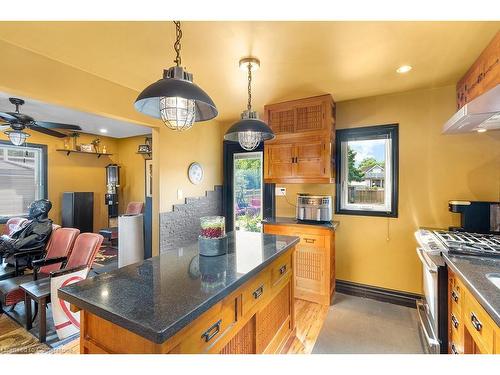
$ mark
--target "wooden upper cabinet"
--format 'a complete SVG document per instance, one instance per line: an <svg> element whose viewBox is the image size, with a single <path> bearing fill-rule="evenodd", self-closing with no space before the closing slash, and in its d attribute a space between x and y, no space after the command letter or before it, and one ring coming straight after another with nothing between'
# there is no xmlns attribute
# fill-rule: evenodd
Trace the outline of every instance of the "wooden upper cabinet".
<svg viewBox="0 0 500 375"><path fill-rule="evenodd" d="M272 183L334 183L333 168L334 136L335 124L335 104L330 94L320 96L267 105L264 109L265 120L277 135L274 140L265 142L265 158L264 181Z"/></svg>
<svg viewBox="0 0 500 375"><path fill-rule="evenodd" d="M463 106L477 97L500 83L500 32L498 32L486 48L457 84L457 110Z"/></svg>

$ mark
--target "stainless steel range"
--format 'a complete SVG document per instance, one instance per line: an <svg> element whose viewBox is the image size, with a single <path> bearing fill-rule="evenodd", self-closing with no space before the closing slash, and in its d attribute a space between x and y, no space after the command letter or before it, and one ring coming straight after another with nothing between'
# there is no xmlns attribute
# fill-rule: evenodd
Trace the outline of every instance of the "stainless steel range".
<svg viewBox="0 0 500 375"><path fill-rule="evenodd" d="M465 232L446 231L440 230L432 231L433 235L437 237L446 248L447 251L451 254L474 255L492 257L500 257L500 235L471 233Z"/></svg>
<svg viewBox="0 0 500 375"><path fill-rule="evenodd" d="M423 280L424 298L417 302L417 310L420 321L420 330L429 353L447 353L448 335L447 331L448 311L448 303L447 270L444 262L440 256L442 252L460 255L490 257L500 257L500 236L492 234L483 234L455 231L419 229L415 234L418 243L417 254L422 263L423 271Z"/></svg>

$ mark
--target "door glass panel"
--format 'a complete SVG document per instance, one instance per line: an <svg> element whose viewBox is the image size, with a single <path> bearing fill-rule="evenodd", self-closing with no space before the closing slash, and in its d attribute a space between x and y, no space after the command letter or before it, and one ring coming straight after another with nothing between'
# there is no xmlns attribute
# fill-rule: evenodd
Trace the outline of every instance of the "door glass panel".
<svg viewBox="0 0 500 375"><path fill-rule="evenodd" d="M263 154L260 150L260 152L235 153L233 157L234 168L233 179L234 195L233 193L234 221L234 230L254 232L261 232L262 225L263 185Z"/></svg>

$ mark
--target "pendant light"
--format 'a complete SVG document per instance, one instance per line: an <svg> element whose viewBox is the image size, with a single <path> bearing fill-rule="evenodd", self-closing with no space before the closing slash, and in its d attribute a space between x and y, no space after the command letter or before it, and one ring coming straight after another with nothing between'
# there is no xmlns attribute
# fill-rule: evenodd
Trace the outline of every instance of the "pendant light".
<svg viewBox="0 0 500 375"><path fill-rule="evenodd" d="M174 44L174 49L176 53L176 58L174 61L176 65L164 71L163 78L152 84L142 91L136 100L134 106L136 110L154 118L160 118L169 129L181 131L191 128L194 122L206 121L216 117L218 113L216 106L212 100L200 87L193 83L193 75L185 70L181 67L181 58L180 54L182 33L180 21L174 21L176 29L176 40Z"/></svg>
<svg viewBox="0 0 500 375"><path fill-rule="evenodd" d="M251 94L252 72L260 67L260 61L255 58L249 57L240 60L239 64L240 68L245 69L248 73L248 99L247 110L241 113L241 120L231 126L225 134L224 139L229 141L238 142L242 148L248 151L252 151L258 147L261 141L269 140L275 138L275 135L269 126L258 118L258 114L256 111L252 111L251 102Z"/></svg>
<svg viewBox="0 0 500 375"><path fill-rule="evenodd" d="M19 146L23 145L26 140L30 135L27 133L20 130L8 130L3 133L6 134L13 145Z"/></svg>

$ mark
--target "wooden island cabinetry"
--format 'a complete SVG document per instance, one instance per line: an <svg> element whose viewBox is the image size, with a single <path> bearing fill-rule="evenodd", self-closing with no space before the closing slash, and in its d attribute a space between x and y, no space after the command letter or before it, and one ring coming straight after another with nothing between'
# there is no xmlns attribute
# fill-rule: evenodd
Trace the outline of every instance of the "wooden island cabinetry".
<svg viewBox="0 0 500 375"><path fill-rule="evenodd" d="M333 154L334 156L335 104L330 94L320 96L267 105L264 108L264 118L277 136L274 140L265 142L264 149L265 155L264 180L268 183L334 183Z"/></svg>
<svg viewBox="0 0 500 375"><path fill-rule="evenodd" d="M294 225L264 224L264 233L280 235L298 236L301 240L296 246L296 250L294 260L294 275L295 297L301 299L321 304L327 306L331 304L333 298L335 287L335 232L333 229L314 225L304 225L300 224Z"/></svg>
<svg viewBox="0 0 500 375"><path fill-rule="evenodd" d="M492 319L471 293L464 285L458 277L449 269L448 284L448 339L449 345L448 352L451 354L500 354L500 328Z"/></svg>

